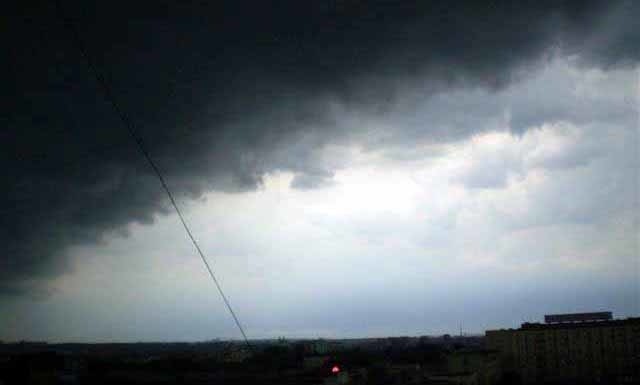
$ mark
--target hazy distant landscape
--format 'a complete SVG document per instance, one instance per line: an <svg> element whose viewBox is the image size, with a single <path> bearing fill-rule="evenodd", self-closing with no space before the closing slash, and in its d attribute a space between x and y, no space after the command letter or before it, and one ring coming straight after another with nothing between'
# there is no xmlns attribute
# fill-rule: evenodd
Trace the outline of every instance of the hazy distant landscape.
<svg viewBox="0 0 640 385"><path fill-rule="evenodd" d="M349 373L351 383L401 383L411 376L414 382L426 380L429 375L448 375L452 373L455 357L464 355L483 356L489 354L483 351L484 338L480 336L447 336L402 337L336 340L266 340L252 341L250 349L241 341L220 341L193 343L131 343L109 344L52 344L29 342L0 345L0 352L2 380L5 384L28 382L106 384L179 383L194 384L217 383L292 383L320 384L338 377L330 371L336 364L343 373ZM466 374L477 366L477 361L466 368ZM460 375L465 369L460 365Z"/></svg>
<svg viewBox="0 0 640 385"><path fill-rule="evenodd" d="M615 319L610 311L586 313L545 315L544 322L524 323L517 328L487 330L485 335L432 336L349 339L306 339L288 340L283 337L273 340L231 341L215 341L192 343L147 343L53 344L30 342L0 344L0 380L4 384L37 383L114 384L165 384L173 383L196 384L224 383L239 384L251 383L278 384L462 384L472 385L539 384L557 385L566 384L636 384L640 378L640 318Z"/></svg>

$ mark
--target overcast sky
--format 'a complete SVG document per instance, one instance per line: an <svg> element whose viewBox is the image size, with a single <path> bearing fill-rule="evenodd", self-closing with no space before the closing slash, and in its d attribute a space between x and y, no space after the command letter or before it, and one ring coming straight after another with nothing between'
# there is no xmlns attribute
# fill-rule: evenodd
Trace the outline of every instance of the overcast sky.
<svg viewBox="0 0 640 385"><path fill-rule="evenodd" d="M2 17L2 43L7 48L0 82L3 105L0 151L3 197L0 209L0 336L1 340L96 341L167 341L241 337L156 178L90 72L63 18L69 18L162 172L250 338L273 337L347 337L457 333L460 327L471 333L543 319L543 314L610 310L617 317L640 316L640 28L640 3L632 1L542 1L517 5L506 2L342 2L218 2L214 5L64 3L59 11L52 5L8 10Z"/></svg>

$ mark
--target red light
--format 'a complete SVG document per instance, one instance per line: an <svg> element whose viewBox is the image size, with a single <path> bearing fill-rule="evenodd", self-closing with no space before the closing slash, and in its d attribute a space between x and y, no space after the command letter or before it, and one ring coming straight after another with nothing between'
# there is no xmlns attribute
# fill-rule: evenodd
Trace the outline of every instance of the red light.
<svg viewBox="0 0 640 385"><path fill-rule="evenodd" d="M336 365L332 367L331 372L334 373L338 373L340 370L340 368Z"/></svg>

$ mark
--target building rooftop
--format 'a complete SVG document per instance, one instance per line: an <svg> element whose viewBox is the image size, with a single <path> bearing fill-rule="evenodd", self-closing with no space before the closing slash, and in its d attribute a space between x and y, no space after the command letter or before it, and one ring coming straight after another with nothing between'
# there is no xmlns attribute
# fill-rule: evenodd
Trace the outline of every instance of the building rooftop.
<svg viewBox="0 0 640 385"><path fill-rule="evenodd" d="M561 329L587 328L596 327L602 327L621 326L631 324L640 324L640 317L630 317L625 319L598 320L578 322L554 323L523 323L519 329L512 329L514 328L504 329L488 330L487 332L502 330L518 331L523 330L538 330Z"/></svg>
<svg viewBox="0 0 640 385"><path fill-rule="evenodd" d="M545 323L558 323L575 322L594 321L613 320L612 312L607 311L605 312L599 312L579 313L561 314L545 315L544 317Z"/></svg>

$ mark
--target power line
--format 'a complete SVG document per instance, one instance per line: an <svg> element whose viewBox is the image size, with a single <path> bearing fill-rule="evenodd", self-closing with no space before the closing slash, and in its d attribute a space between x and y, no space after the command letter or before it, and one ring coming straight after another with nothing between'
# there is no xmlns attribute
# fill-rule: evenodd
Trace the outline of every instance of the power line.
<svg viewBox="0 0 640 385"><path fill-rule="evenodd" d="M142 154L158 178L161 184L177 214L190 240L196 249L226 306L242 336L247 346L251 349L251 345L241 324L212 269L206 259L199 245L193 235L166 182L165 178L147 150L141 137L137 133L131 120L127 113L121 108L105 77L97 68L86 48L82 40L78 31L70 18L64 14L60 0L56 0L56 7L59 15L70 32L78 49L85 60L87 65L101 87L105 97L112 106Z"/></svg>

